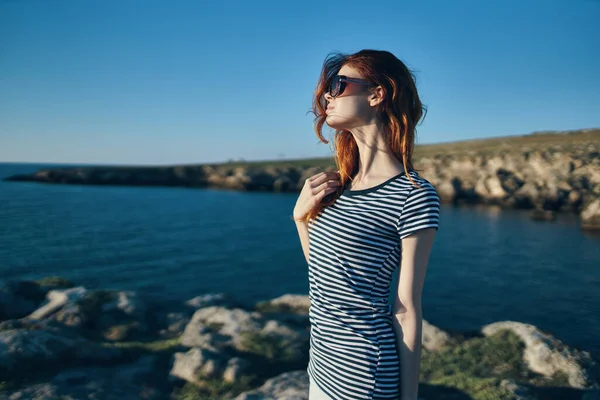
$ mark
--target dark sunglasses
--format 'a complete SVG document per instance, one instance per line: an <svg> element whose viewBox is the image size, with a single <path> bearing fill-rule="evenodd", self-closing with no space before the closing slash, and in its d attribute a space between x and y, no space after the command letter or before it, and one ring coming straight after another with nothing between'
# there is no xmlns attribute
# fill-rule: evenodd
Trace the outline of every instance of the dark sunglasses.
<svg viewBox="0 0 600 400"><path fill-rule="evenodd" d="M328 86L327 91L329 92L330 96L334 98L342 94L346 88L348 82L360 84L367 86L377 86L364 79L354 78L349 78L343 75L335 75L332 79L330 84Z"/></svg>

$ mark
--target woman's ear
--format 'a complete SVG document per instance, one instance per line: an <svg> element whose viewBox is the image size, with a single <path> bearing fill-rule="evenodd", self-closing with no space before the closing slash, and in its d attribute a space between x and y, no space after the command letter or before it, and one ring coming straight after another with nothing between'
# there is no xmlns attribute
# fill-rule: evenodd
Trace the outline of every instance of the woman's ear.
<svg viewBox="0 0 600 400"><path fill-rule="evenodd" d="M369 102L370 106L376 106L383 102L383 100L385 96L385 90L380 86L378 86L373 89L372 88L371 94L369 97Z"/></svg>

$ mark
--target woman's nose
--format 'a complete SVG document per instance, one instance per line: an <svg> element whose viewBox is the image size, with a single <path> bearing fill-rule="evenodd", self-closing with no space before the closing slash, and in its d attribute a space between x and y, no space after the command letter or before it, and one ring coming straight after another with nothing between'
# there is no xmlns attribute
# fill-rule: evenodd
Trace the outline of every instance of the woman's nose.
<svg viewBox="0 0 600 400"><path fill-rule="evenodd" d="M325 92L324 96L327 101L330 102L333 98L330 94L328 90L327 92Z"/></svg>

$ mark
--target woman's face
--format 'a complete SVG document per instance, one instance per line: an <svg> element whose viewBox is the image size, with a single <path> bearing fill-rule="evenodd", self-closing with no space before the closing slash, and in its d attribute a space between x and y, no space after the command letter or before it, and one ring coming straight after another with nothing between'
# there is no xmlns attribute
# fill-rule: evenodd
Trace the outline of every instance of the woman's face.
<svg viewBox="0 0 600 400"><path fill-rule="evenodd" d="M326 122L331 128L339 130L349 130L356 127L365 125L372 117L374 112L374 107L370 106L369 101L370 92L368 86L352 82L346 82L346 88L339 96L332 98L329 93L325 93L325 98L328 103L326 111ZM339 70L338 75L344 75L349 78L355 78L364 79L357 70L349 66L345 65Z"/></svg>

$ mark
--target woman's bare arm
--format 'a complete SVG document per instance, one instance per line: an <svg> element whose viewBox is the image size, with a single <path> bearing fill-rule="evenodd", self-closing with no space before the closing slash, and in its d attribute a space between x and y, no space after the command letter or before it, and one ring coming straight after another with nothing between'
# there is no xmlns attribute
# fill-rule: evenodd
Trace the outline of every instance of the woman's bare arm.
<svg viewBox="0 0 600 400"><path fill-rule="evenodd" d="M402 239L402 252L397 290L392 311L393 315L392 321L397 340L398 354L400 359L401 377L401 400L417 400L421 357L422 333L422 322L421 295L431 250L436 231L433 227L417 231L413 234Z"/></svg>
<svg viewBox="0 0 600 400"><path fill-rule="evenodd" d="M307 263L309 262L309 238L308 227L306 222L298 221L296 221L296 225L300 239L303 252Z"/></svg>

